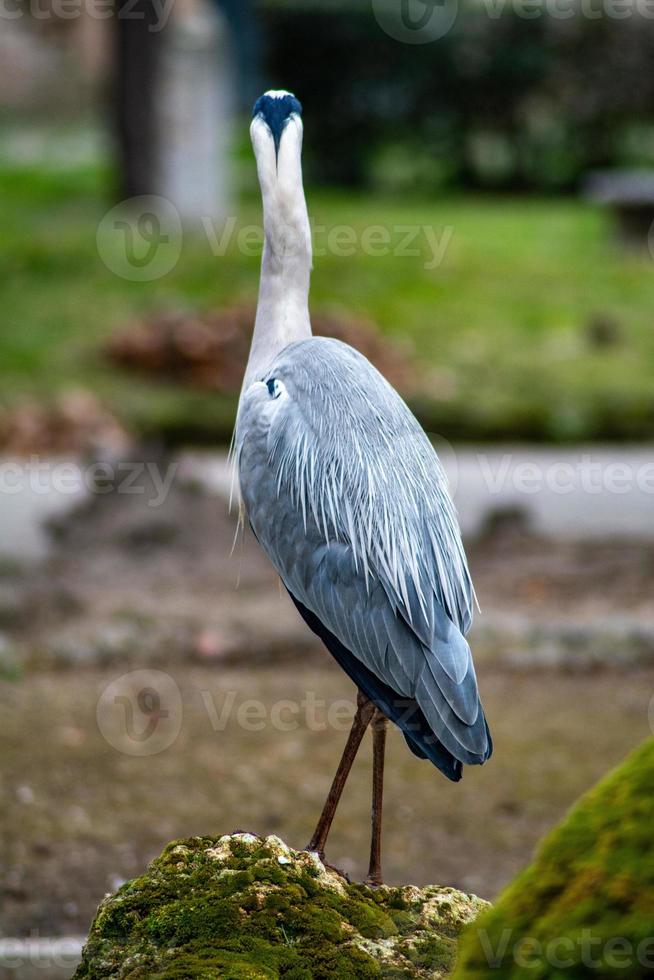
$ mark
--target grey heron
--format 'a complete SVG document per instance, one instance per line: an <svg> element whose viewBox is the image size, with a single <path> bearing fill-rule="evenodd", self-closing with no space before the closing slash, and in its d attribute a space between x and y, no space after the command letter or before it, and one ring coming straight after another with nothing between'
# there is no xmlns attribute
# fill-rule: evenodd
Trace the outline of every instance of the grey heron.
<svg viewBox="0 0 654 980"><path fill-rule="evenodd" d="M254 105L251 133L263 203L264 244L257 312L236 422L235 449L242 499L253 532L278 573L302 617L358 687L357 708L348 741L309 848L323 858L327 836L353 760L369 724L373 731L372 841L367 882L381 884L381 822L386 719L401 728L410 749L417 757L430 760L449 780L460 780L464 764L483 764L492 753L492 741L479 696L470 648L465 638L472 619L474 592L454 509L436 451L403 400L366 358L340 340L312 337L308 301L313 248L302 180L302 108L294 94L269 90Z"/></svg>

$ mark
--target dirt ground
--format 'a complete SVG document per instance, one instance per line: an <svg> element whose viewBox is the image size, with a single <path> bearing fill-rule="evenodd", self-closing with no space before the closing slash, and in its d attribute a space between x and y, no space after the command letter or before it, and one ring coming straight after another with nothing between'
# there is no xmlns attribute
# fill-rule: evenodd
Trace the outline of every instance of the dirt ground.
<svg viewBox="0 0 654 980"><path fill-rule="evenodd" d="M102 895L136 873L172 838L240 829L279 834L295 847L307 842L343 745L353 697L352 685L303 627L249 534L242 536L230 558L236 528L222 501L189 484L175 486L163 506L152 510L140 495L102 495L54 528L51 554L37 569L8 564L0 570L0 634L4 656L0 686L0 935L83 934ZM385 828L385 869L388 882L449 883L491 898L527 862L537 841L579 795L649 733L654 689L654 647L649 637L654 579L654 547L618 541L574 545L540 540L505 521L468 547L483 614L473 638L480 683L496 746L494 758L482 769L467 770L463 783L454 786L409 753L397 731L389 739ZM328 859L358 878L365 873L369 825L370 757L366 744L347 788L328 849ZM149 669L158 707L147 701L131 728L125 698L143 685L124 675ZM140 755L139 733L154 718L165 742L155 754ZM578 646L594 648L605 634L612 639L601 659L574 660ZM497 643L510 621L513 652Z"/></svg>

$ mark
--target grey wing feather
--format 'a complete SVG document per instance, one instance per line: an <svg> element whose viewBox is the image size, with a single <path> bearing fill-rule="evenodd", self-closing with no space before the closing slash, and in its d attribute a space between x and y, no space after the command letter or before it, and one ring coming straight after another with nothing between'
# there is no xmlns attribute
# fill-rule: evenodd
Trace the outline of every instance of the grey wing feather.
<svg viewBox="0 0 654 980"><path fill-rule="evenodd" d="M480 706L471 654L464 636L471 622L474 596L455 515L438 458L422 429L399 396L364 357L338 341L315 338L286 347L265 377L283 381L284 396L272 402L264 385L254 386L242 399L235 442L242 492L253 528L287 587L364 664L399 693L416 699L438 738L462 762L482 762L488 750L486 723Z"/></svg>
<svg viewBox="0 0 654 980"><path fill-rule="evenodd" d="M327 546L318 572L304 589L290 569L286 585L298 599L315 613L326 626L378 676L402 696L416 699L437 737L456 758L468 764L477 762L486 749L485 722L479 704L476 680L469 649L465 638L457 631L459 654L468 667L460 683L453 682L440 663L439 650L431 650L424 646L403 620L394 615L382 586L374 582L367 589L363 577L353 573L353 561L346 546L334 543ZM334 602L336 592L340 595L341 603Z"/></svg>

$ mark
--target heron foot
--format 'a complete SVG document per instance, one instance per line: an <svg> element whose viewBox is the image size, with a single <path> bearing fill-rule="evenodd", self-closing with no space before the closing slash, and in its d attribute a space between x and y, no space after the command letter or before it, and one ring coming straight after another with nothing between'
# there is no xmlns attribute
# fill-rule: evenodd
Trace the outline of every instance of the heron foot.
<svg viewBox="0 0 654 980"><path fill-rule="evenodd" d="M352 883L349 874L345 871L331 864L326 861L324 851L318 850L310 846L305 849L308 853L316 854L326 868L334 872L347 881L347 883Z"/></svg>
<svg viewBox="0 0 654 980"><path fill-rule="evenodd" d="M311 843L304 848L306 852L317 855L317 856L324 865L325 862L325 855L324 850L316 848Z"/></svg>

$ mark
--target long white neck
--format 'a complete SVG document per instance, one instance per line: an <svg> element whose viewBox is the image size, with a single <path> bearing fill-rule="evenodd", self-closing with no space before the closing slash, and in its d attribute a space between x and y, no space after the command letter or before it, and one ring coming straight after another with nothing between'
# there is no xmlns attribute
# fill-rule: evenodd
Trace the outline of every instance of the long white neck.
<svg viewBox="0 0 654 980"><path fill-rule="evenodd" d="M261 378L276 355L289 343L311 336L308 302L312 257L311 234L303 188L301 162L302 124L299 116L294 116L286 123L276 156L273 137L261 117L253 120L251 132L263 202L264 245L256 320L244 382L244 390L254 381Z"/></svg>

